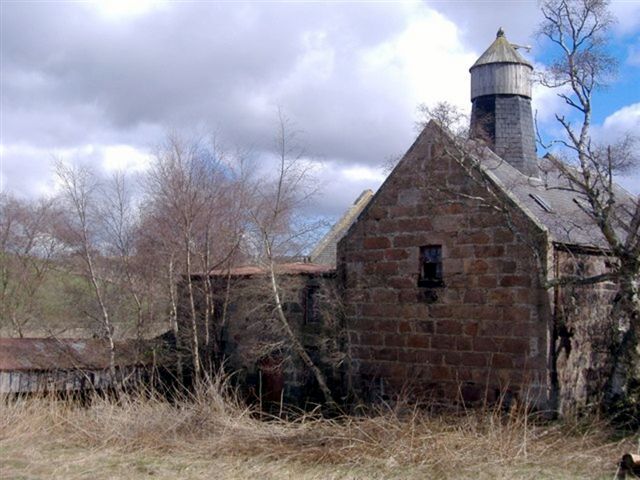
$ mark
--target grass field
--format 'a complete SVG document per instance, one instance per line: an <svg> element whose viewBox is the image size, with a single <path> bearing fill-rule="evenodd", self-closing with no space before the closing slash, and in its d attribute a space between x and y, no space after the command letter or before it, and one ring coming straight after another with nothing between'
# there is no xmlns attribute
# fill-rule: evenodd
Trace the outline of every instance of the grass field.
<svg viewBox="0 0 640 480"><path fill-rule="evenodd" d="M599 422L536 424L521 411L506 416L497 410L465 411L435 414L406 407L382 410L366 416L345 416L331 420L312 415L298 416L295 420L259 419L259 415L216 387L210 387L192 398L173 403L155 398L127 396L119 401L96 399L85 407L70 402L41 399L21 399L2 402L0 409L0 478L5 479L153 479L374 479L471 478L478 479L613 478L617 461L624 452L638 451L638 435L617 435Z"/></svg>

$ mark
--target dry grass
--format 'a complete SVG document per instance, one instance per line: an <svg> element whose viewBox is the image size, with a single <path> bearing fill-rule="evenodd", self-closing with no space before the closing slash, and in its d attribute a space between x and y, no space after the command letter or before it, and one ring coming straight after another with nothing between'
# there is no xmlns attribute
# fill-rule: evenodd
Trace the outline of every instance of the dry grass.
<svg viewBox="0 0 640 480"><path fill-rule="evenodd" d="M407 408L390 409L367 417L347 416L331 420L309 415L292 420L273 419L262 421L219 385L214 385L190 399L172 403L156 398L128 396L118 402L97 398L86 408L70 402L45 399L25 399L3 402L0 408L0 478L92 478L254 478L361 479L428 478L613 478L616 462L624 452L638 450L638 437L630 436L614 441L609 430L599 423L533 425L525 414L504 416L498 411L474 411L436 415Z"/></svg>

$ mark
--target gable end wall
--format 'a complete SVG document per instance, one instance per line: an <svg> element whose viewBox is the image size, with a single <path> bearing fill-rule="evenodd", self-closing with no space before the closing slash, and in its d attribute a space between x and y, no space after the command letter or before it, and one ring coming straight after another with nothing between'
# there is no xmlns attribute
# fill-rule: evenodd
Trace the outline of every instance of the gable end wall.
<svg viewBox="0 0 640 480"><path fill-rule="evenodd" d="M486 394L492 399L505 390L518 391L524 384L538 401L545 395L547 382L546 363L548 316L548 296L538 285L536 266L532 252L506 225L506 217L485 205L491 198L484 188L475 184L456 161L446 158L427 127L338 246L338 278L344 285L345 312L356 383L364 394L388 396L404 391L456 400L462 394L466 401L482 400ZM420 245L442 245L445 287L430 289L418 286ZM510 218L526 228L534 228L521 212L514 209ZM486 200L472 200L444 191L449 190Z"/></svg>

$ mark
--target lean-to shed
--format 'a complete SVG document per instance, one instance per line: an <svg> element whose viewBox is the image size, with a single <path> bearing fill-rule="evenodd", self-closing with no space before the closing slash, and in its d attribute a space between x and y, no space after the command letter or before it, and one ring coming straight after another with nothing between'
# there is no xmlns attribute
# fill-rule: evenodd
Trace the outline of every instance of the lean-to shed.
<svg viewBox="0 0 640 480"><path fill-rule="evenodd" d="M153 346L149 341L141 343L130 340L116 342L115 351L115 358L117 369L117 378L113 379L109 371L110 359L109 346L107 340L95 339L18 338L0 338L0 393L70 392L91 389L108 389L124 379L141 379L154 364Z"/></svg>

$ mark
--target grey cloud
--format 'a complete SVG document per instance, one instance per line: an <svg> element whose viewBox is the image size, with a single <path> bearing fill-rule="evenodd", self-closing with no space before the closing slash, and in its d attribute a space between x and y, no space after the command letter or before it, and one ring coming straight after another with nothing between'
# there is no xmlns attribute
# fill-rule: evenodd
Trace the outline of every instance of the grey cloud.
<svg viewBox="0 0 640 480"><path fill-rule="evenodd" d="M399 35L411 19L406 6L389 3L256 3L172 2L159 9L134 18L115 20L101 17L88 4L68 2L3 2L2 7L1 41L2 57L2 144L34 147L21 156L5 154L4 175L8 182L28 190L28 180L44 174L43 156L55 149L91 144L126 144L149 150L169 129L216 131L226 143L263 152L272 145L276 107L280 107L304 133L309 153L328 160L336 167L354 162L375 167L390 156L404 153L414 136L415 106L408 103L406 78L380 77L357 69L361 54ZM527 43L538 20L536 3L532 3L438 2L428 3L459 26L466 46L480 53L502 25L513 42ZM300 69L312 53L329 54L327 72ZM325 208L334 212L336 197L343 203L342 192L333 192ZM352 197L368 182L354 182Z"/></svg>
<svg viewBox="0 0 640 480"><path fill-rule="evenodd" d="M406 11L391 4L241 4L175 4L132 20L113 22L75 4L15 5L5 12L3 30L5 69L3 80L7 94L6 111L11 112L12 122L5 130L5 141L27 142L43 148L69 147L77 144L123 142L144 148L161 137L163 129L213 128L231 143L263 150L271 146L276 107L280 106L304 132L308 151L318 157L328 159L336 166L352 162L377 166L390 156L403 153L413 138L414 106L404 104L405 79L397 78L395 88L390 90L387 78L381 80L356 68L359 54L394 37L403 30L409 18ZM329 77L321 80L310 70L288 84L308 49L305 44L308 34L324 33L320 46L332 55ZM365 180L353 184L352 191L330 191L320 203L331 213L368 184ZM488 36L472 29L480 45L486 45ZM443 13L461 15L465 12L454 9ZM257 99L265 104L257 107L251 101Z"/></svg>
<svg viewBox="0 0 640 480"><path fill-rule="evenodd" d="M45 156L34 156L22 154L17 154L12 156L10 162L3 162L1 175L4 187L10 188L11 192L19 196L34 197L42 194L51 188L50 177L41 175L42 172L49 172L51 165L50 159ZM37 176L28 174L35 171L40 172ZM11 185L7 184L11 181Z"/></svg>
<svg viewBox="0 0 640 480"><path fill-rule="evenodd" d="M307 5L269 5L264 7L246 3L242 8L207 4L177 4L121 25L114 25L108 20L97 18L90 10L67 4L39 4L22 7L14 5L5 11L3 29L3 52L6 68L3 74L7 101L3 107L10 109L51 105L55 108L72 110L94 105L105 113L101 128L126 129L140 122L185 125L222 119L233 128L243 128L248 112L245 102L249 93L270 88L291 71L303 52L302 35L311 30L322 29L335 34L331 41L344 47L338 55L348 55L360 45L378 41L402 26L399 20L393 21L393 9L367 9L353 18L345 18L354 7L344 7L343 11ZM343 35L335 25L350 22L350 27ZM39 80L33 84L24 83L25 76ZM341 72L337 72L335 81L340 81ZM346 90L354 85L342 85Z"/></svg>
<svg viewBox="0 0 640 480"><path fill-rule="evenodd" d="M39 190L43 178L50 179L49 159L54 151L92 144L126 143L146 150L160 141L166 130L215 130L232 144L261 151L271 147L276 109L279 105L305 133L309 151L319 157L376 164L405 146L411 135L412 111L398 107L398 100L381 85L353 70L360 51L384 42L402 31L408 20L406 12L391 4L257 4L176 3L133 19L117 20L102 18L86 4L43 2L3 3L2 28L2 144L27 147L5 153L3 171L6 188L29 194ZM287 84L309 50L309 35L323 34L322 46L333 54L332 70L324 81L315 81L314 71L303 71L293 84Z"/></svg>
<svg viewBox="0 0 640 480"><path fill-rule="evenodd" d="M519 44L530 44L534 42L533 34L541 18L537 1L532 0L524 1L476 1L468 0L445 2L440 1L426 2L432 7L451 19L460 29L464 44L479 54L488 46L488 42L492 41L499 27L503 28L510 41Z"/></svg>

